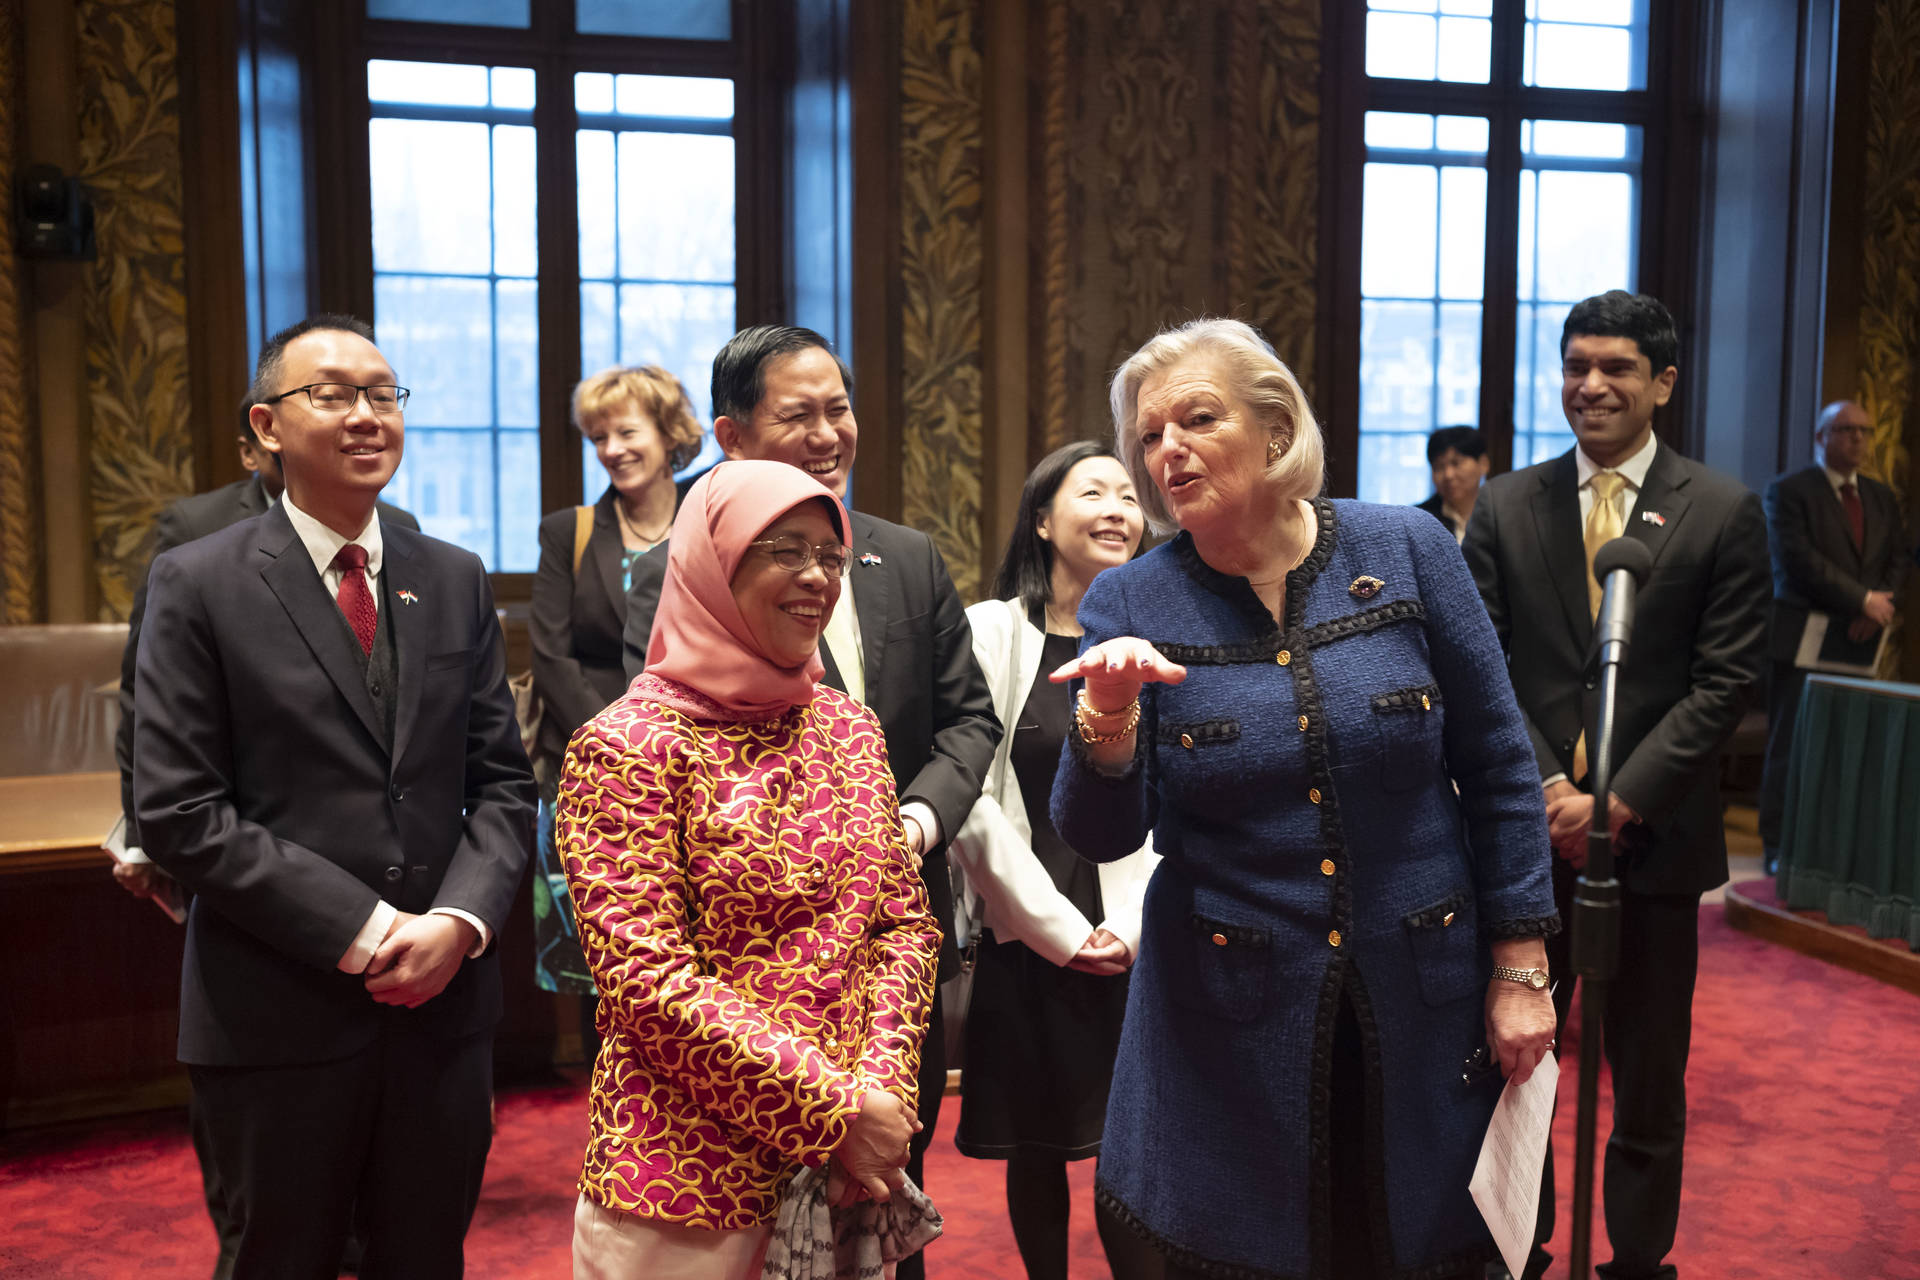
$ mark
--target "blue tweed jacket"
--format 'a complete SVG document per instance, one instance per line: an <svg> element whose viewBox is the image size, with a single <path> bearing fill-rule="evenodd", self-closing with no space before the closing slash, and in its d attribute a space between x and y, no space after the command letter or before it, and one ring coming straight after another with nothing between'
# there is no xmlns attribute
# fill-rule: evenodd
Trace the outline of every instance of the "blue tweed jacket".
<svg viewBox="0 0 1920 1280"><path fill-rule="evenodd" d="M1221 575L1201 561L1186 535L1097 578L1081 607L1086 647L1123 634L1142 637L1189 670L1184 684L1145 689L1135 761L1118 778L1096 772L1071 734L1051 798L1056 827L1085 857L1107 861L1139 848L1150 828L1165 860L1150 884L1098 1172L1099 1195L1184 1265L1226 1277L1327 1276L1330 1050L1342 993L1353 1001L1363 1036L1369 1116L1379 1140L1369 1142L1371 1215L1390 1239L1394 1276L1451 1275L1494 1252L1466 1188L1499 1087L1497 1076L1463 1081L1463 1063L1482 1041L1490 938L1554 932L1549 845L1535 760L1494 632L1456 545L1444 527L1417 509L1319 500L1317 545L1288 579L1285 627L1277 627L1244 578Z"/></svg>

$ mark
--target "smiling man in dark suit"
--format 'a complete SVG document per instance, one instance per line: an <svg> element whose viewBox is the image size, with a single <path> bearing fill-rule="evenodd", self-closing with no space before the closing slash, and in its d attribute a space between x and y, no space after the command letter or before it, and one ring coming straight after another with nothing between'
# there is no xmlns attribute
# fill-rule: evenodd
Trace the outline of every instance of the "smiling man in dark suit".
<svg viewBox="0 0 1920 1280"><path fill-rule="evenodd" d="M944 937L938 978L944 982L958 966L952 939L952 898L945 847L978 800L1001 733L984 676L972 656L970 628L943 559L928 537L915 530L854 511L852 518L854 560L821 644L827 682L870 706L882 725L904 824ZM851 375L820 334L802 328L768 325L741 330L722 348L713 365L714 436L728 457L776 460L800 467L844 500L859 433L851 402ZM633 566L624 639L629 679L642 670L667 559L664 542ZM923 1152L932 1138L946 1078L941 1006L937 993L921 1060L918 1104L924 1128L913 1140L908 1176L923 1187ZM925 1273L918 1253L899 1265L901 1280Z"/></svg>
<svg viewBox="0 0 1920 1280"><path fill-rule="evenodd" d="M1895 592L1908 570L1903 523L1897 495L1886 485L1860 472L1869 452L1871 424L1863 408L1850 400L1826 405L1814 431L1820 461L1770 482L1764 497L1773 578L1773 603L1769 637L1768 730L1759 822L1767 872L1776 871L1784 814L1787 767L1805 672L1794 662L1810 613L1826 613L1831 628L1843 628L1856 643L1875 642L1895 615Z"/></svg>
<svg viewBox="0 0 1920 1280"><path fill-rule="evenodd" d="M263 448L251 425L251 396L242 404L237 443L248 477L211 491L180 498L164 508L156 521L150 558L265 512L280 499L285 486L278 455ZM140 843L133 802L133 754L137 649L145 612L147 584L143 574L132 601L119 690L120 719L116 729L115 752L120 779L126 851L113 867L114 879L135 896L149 896L161 890L169 879L147 860ZM212 1159L211 1141L198 1100L189 1097L189 1126L202 1174L204 1198L220 1244L213 1280L230 1277L238 1238L238 1225L227 1207L227 1194ZM417 520L409 513L382 500L375 504L380 520L417 531ZM358 1259L357 1245L348 1247L349 1258Z"/></svg>
<svg viewBox="0 0 1920 1280"><path fill-rule="evenodd" d="M510 905L532 841L533 781L517 732L488 576L473 554L378 519L375 500L401 460L405 393L362 322L346 317L317 317L278 334L262 350L252 390L254 430L282 462L287 490L271 511L163 554L153 564L137 665L133 800L148 854L193 893L183 971L180 1041L240 1230L235 1277L332 1277L356 1200L368 1280L456 1277L490 1142L491 1041L502 1003L492 936Z"/></svg>
<svg viewBox="0 0 1920 1280"><path fill-rule="evenodd" d="M1558 907L1565 920L1596 800L1587 791L1587 734L1594 722L1596 682L1587 665L1601 589L1590 572L1594 550L1622 534L1645 543L1652 554L1652 573L1639 594L1628 659L1620 677L1608 818L1621 854L1620 960L1605 1016L1603 1043L1614 1081L1614 1121L1605 1156L1604 1217L1614 1256L1597 1271L1612 1280L1675 1276L1667 1262L1677 1228L1686 1109L1684 1083L1698 952L1698 897L1728 878L1717 769L1721 750L1741 717L1763 661L1767 565L1760 503L1744 486L1676 453L1652 434L1652 415L1670 398L1677 376L1677 334L1667 309L1651 297L1615 291L1576 304L1562 329L1563 407L1578 444L1562 457L1489 480L1470 519L1463 550L1509 658L1511 678L1533 740L1546 797ZM1575 988L1565 931L1548 943L1562 1025ZM1554 1210L1550 1160L1537 1240L1551 1238ZM1537 1244L1525 1275L1543 1275L1549 1256Z"/></svg>

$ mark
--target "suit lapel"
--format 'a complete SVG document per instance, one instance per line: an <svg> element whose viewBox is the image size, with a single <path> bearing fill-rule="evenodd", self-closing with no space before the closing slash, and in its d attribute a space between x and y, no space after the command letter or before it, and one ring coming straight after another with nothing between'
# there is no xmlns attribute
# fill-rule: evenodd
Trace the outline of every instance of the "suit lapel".
<svg viewBox="0 0 1920 1280"><path fill-rule="evenodd" d="M1664 547L1678 527L1690 503L1690 499L1684 491L1690 478L1678 455L1663 443L1656 447L1654 459L1628 519L1625 536L1633 537L1648 547L1653 563L1657 564Z"/></svg>
<svg viewBox="0 0 1920 1280"><path fill-rule="evenodd" d="M261 514L269 508L261 479L256 472L240 489L238 506L241 513L240 518L247 518Z"/></svg>
<svg viewBox="0 0 1920 1280"><path fill-rule="evenodd" d="M398 670L397 707L394 732L393 759L401 758L417 718L424 684L426 635L429 616L424 610L445 605L429 592L423 594L412 542L405 532L383 522L382 609L387 610L387 620L395 641Z"/></svg>
<svg viewBox="0 0 1920 1280"><path fill-rule="evenodd" d="M891 579L899 566L888 566L874 547L871 537L872 525L860 514L852 516L854 533L853 546L854 562L849 568L849 577L855 584L856 616L860 624L864 687L867 705L874 705L882 676L886 623L890 615ZM873 556L876 563L863 562L867 555Z"/></svg>
<svg viewBox="0 0 1920 1280"><path fill-rule="evenodd" d="M1559 601L1576 650L1585 650L1593 631L1586 586L1586 561L1581 527L1577 472L1574 455L1571 449L1542 474L1540 487L1535 491L1531 502L1537 542L1544 558L1547 576Z"/></svg>
<svg viewBox="0 0 1920 1280"><path fill-rule="evenodd" d="M624 604L628 585L622 572L624 545L618 529L618 520L609 501L603 500L595 509L593 534L586 550L586 556L606 594L606 601L614 620L623 620L625 615Z"/></svg>
<svg viewBox="0 0 1920 1280"><path fill-rule="evenodd" d="M365 678L349 647L356 643L335 602L328 596L303 543L295 533L282 507L274 506L263 519L258 548L271 558L262 572L263 579L285 609L319 665L361 721L375 743L384 745L385 732L366 686Z"/></svg>

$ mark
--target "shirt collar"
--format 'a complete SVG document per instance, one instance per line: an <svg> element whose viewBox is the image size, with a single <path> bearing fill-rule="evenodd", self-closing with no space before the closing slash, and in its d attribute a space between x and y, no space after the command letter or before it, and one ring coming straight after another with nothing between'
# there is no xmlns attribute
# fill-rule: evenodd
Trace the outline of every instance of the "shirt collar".
<svg viewBox="0 0 1920 1280"><path fill-rule="evenodd" d="M352 539L343 537L300 509L288 494L283 493L282 500L289 520L315 565L316 572L324 576L341 548L350 542L357 543L367 551L368 559L366 568L370 579L381 573L383 547L377 511L371 514L365 528Z"/></svg>
<svg viewBox="0 0 1920 1280"><path fill-rule="evenodd" d="M1843 484L1852 483L1857 484L1858 472L1842 473L1823 463L1822 468L1830 485L1838 495Z"/></svg>
<svg viewBox="0 0 1920 1280"><path fill-rule="evenodd" d="M1633 455L1614 468L1604 468L1590 458L1580 446L1576 445L1576 458L1579 486L1584 488L1595 474L1603 470L1612 470L1621 475L1636 492L1644 487L1647 475L1657 450L1658 436L1650 432L1646 443Z"/></svg>

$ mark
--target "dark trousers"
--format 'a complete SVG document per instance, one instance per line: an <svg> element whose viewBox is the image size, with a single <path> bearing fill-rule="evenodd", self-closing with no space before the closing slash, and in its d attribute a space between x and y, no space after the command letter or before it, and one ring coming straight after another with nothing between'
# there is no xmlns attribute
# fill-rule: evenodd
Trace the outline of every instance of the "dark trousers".
<svg viewBox="0 0 1920 1280"><path fill-rule="evenodd" d="M918 1082L918 1116L924 1128L911 1139L907 1176L924 1191L924 1156L934 1137L946 1083L947 1063L944 1011L940 985L936 985L928 1020L928 1028L922 1049ZM925 1249L897 1263L896 1280L925 1280Z"/></svg>
<svg viewBox="0 0 1920 1280"><path fill-rule="evenodd" d="M213 1272L213 1280L230 1280L238 1248L239 1230L227 1208L227 1192L214 1161L212 1141L203 1104L197 1091L189 1091L188 1118L191 1138L201 1172L204 1200L218 1240L219 1250Z"/></svg>
<svg viewBox="0 0 1920 1280"><path fill-rule="evenodd" d="M1614 1116L1604 1155L1602 1190L1606 1229L1614 1257L1596 1271L1608 1280L1639 1280L1678 1274L1664 1259L1673 1247L1679 1213L1686 1114L1685 1073L1690 1043L1691 1007L1698 964L1698 897L1694 895L1643 895L1628 891L1621 896L1619 970L1609 989L1601 1043L1612 1074ZM1553 868L1556 903L1567 928L1547 942L1549 965L1557 980L1554 1002L1562 1036L1576 989L1571 957L1572 894L1577 873L1557 856ZM1544 1272L1547 1256L1542 1246L1552 1238L1555 1226L1553 1157L1549 1146L1529 1277ZM1563 1071L1577 1072L1577 1063L1562 1062Z"/></svg>
<svg viewBox="0 0 1920 1280"><path fill-rule="evenodd" d="M463 1273L463 1240L480 1191L491 1135L492 1033L450 1041L413 1034L398 1012L374 1044L339 1061L276 1067L189 1067L238 1240L232 1275L240 1280L335 1280L358 1201L358 1225L365 1242L360 1274L368 1280L453 1280Z"/></svg>
<svg viewBox="0 0 1920 1280"><path fill-rule="evenodd" d="M1770 667L1767 695L1768 727L1762 777L1758 824L1764 852L1769 862L1778 857L1783 832L1787 782L1793 737L1806 673L1789 662L1774 661Z"/></svg>

